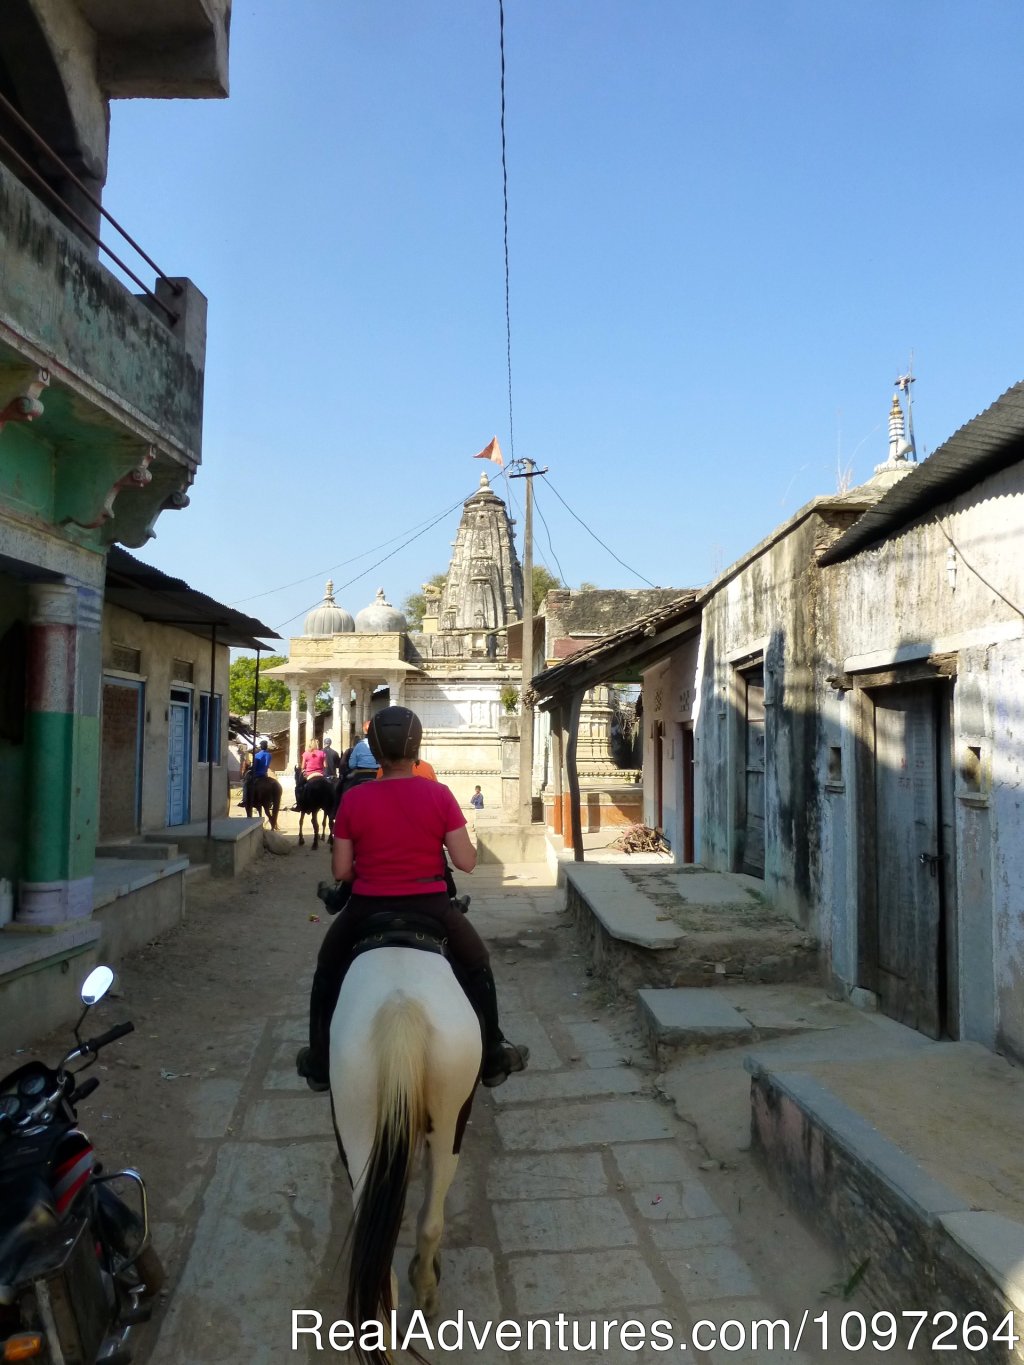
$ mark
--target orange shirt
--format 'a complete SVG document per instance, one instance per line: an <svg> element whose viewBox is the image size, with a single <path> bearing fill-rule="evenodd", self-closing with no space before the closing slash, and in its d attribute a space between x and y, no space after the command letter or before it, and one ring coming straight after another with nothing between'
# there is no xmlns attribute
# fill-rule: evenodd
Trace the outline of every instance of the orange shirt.
<svg viewBox="0 0 1024 1365"><path fill-rule="evenodd" d="M424 760L415 760L414 763L412 776L420 777L434 782L438 781L436 773L431 764ZM377 780L381 780L383 776L382 768L378 767L376 776Z"/></svg>

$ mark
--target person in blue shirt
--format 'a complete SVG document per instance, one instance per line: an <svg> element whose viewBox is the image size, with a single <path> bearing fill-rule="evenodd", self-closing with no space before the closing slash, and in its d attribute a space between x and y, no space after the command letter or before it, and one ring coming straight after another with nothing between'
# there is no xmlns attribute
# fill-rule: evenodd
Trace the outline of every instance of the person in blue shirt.
<svg viewBox="0 0 1024 1365"><path fill-rule="evenodd" d="M251 803L251 788L254 781L259 778L266 777L269 773L272 758L267 739L262 739L253 757L252 764L244 774L241 807Z"/></svg>
<svg viewBox="0 0 1024 1365"><path fill-rule="evenodd" d="M476 786L473 794L470 799L470 804L475 810L483 809L484 805L484 799L480 785Z"/></svg>

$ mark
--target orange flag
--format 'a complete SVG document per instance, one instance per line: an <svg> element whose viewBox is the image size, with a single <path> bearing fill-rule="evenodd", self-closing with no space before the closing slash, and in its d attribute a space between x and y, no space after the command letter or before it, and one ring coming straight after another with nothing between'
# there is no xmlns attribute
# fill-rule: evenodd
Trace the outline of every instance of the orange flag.
<svg viewBox="0 0 1024 1365"><path fill-rule="evenodd" d="M497 437L494 437L483 450L473 457L477 459L487 459L495 463L499 466L503 466L503 460Z"/></svg>

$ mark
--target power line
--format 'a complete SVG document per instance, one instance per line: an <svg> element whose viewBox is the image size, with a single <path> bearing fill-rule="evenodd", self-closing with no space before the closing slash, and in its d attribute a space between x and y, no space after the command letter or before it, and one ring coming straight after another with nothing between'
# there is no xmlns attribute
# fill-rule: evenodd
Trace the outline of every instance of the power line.
<svg viewBox="0 0 1024 1365"><path fill-rule="evenodd" d="M353 563L392 544L397 540L423 527L428 529L456 509L465 500L461 500L453 504L426 523L421 522L376 546L360 552L346 560L304 576L298 580L295 580L230 603L232 607L296 586L323 575L332 573L340 568Z"/></svg>
<svg viewBox="0 0 1024 1365"><path fill-rule="evenodd" d="M544 526L551 554L557 568L559 578L565 586L568 586L557 555L554 550L551 533L536 496L536 491L534 488L534 506Z"/></svg>
<svg viewBox="0 0 1024 1365"><path fill-rule="evenodd" d="M349 580L342 584L335 590L339 593L366 576L381 564L400 552L436 525L467 499L462 498L401 544ZM305 613L312 610L318 603L314 603L275 626L275 630L279 630Z"/></svg>
<svg viewBox="0 0 1024 1365"><path fill-rule="evenodd" d="M551 490L567 510L598 544L602 546L616 561L636 577L653 588L657 586L624 561L603 541L596 534L575 512L558 492L558 491L548 478L547 483Z"/></svg>
<svg viewBox="0 0 1024 1365"><path fill-rule="evenodd" d="M504 2L499 0L499 38L501 75L500 79L501 111L500 116L504 217L504 248L506 328L508 383L510 457L514 459L511 346L510 311L510 282L508 232L508 182L506 148L505 117L506 108L505 99Z"/></svg>

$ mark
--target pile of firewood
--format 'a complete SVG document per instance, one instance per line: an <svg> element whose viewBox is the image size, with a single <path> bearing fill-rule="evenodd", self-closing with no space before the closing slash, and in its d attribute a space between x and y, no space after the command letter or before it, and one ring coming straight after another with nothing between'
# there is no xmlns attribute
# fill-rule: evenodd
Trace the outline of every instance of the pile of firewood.
<svg viewBox="0 0 1024 1365"><path fill-rule="evenodd" d="M661 836L656 829L640 824L633 824L626 827L611 845L612 849L628 853L653 852L662 851L665 846Z"/></svg>

